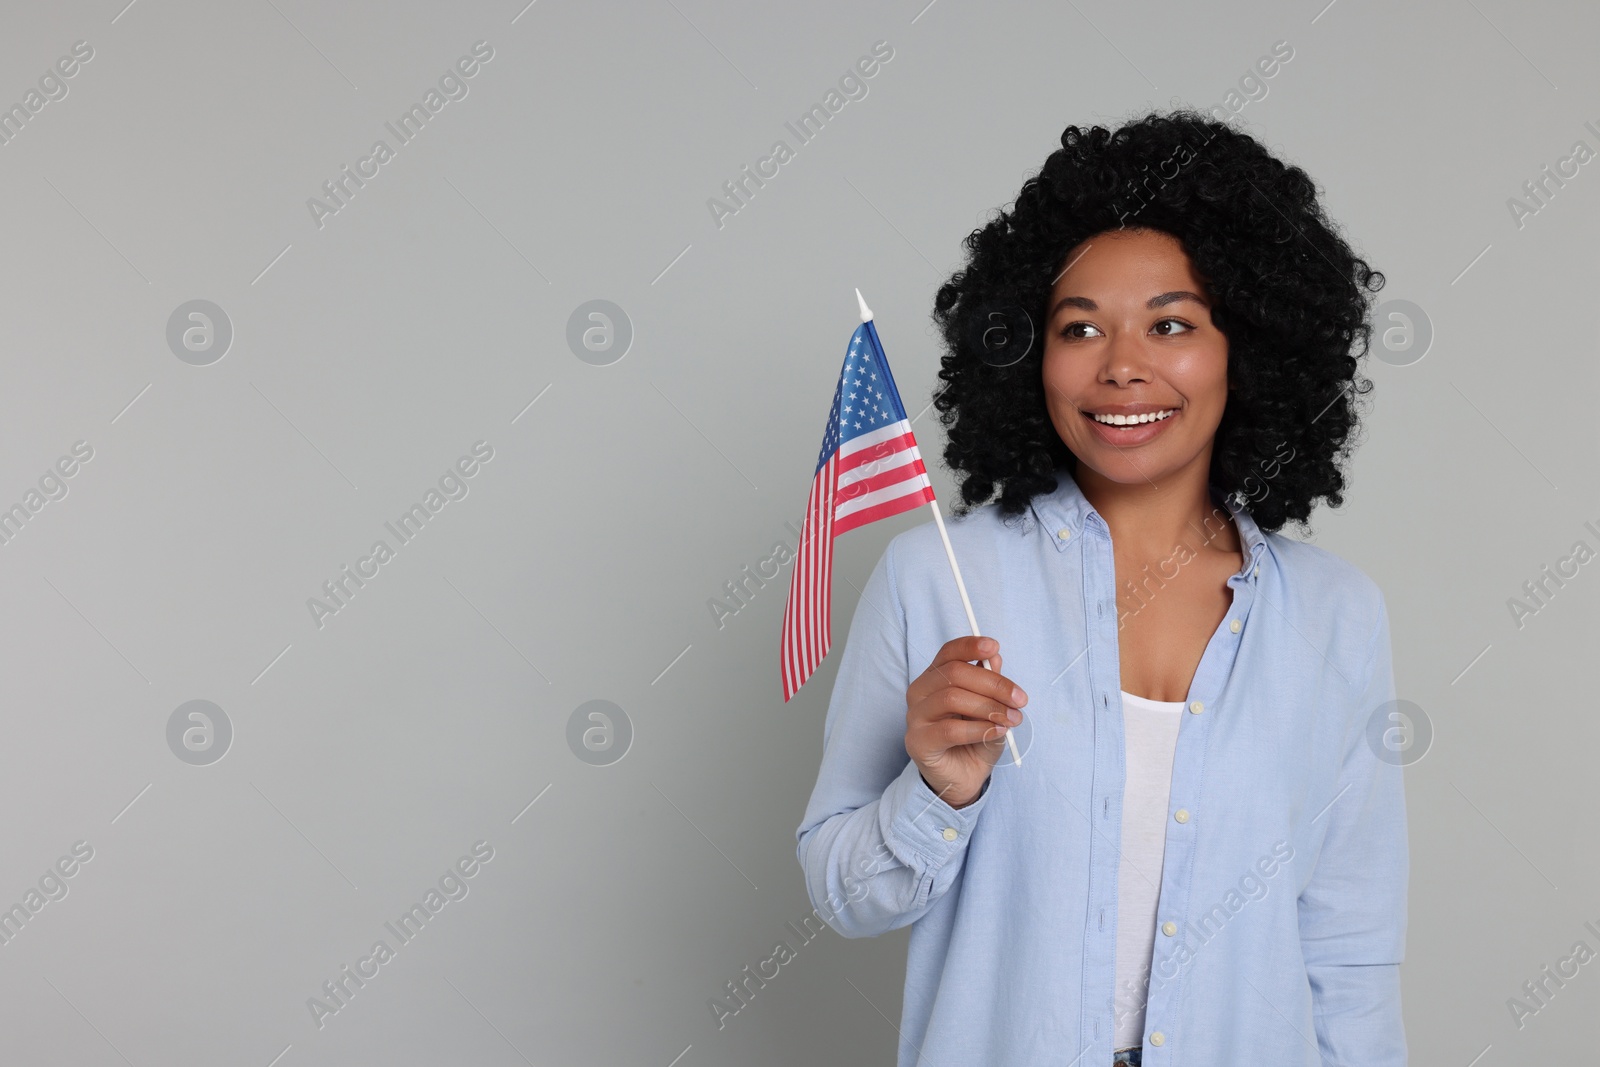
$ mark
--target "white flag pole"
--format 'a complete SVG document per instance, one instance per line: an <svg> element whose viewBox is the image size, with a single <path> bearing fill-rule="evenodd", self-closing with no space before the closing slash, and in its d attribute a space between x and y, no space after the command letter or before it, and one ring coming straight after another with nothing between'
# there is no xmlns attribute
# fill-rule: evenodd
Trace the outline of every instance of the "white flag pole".
<svg viewBox="0 0 1600 1067"><path fill-rule="evenodd" d="M978 637L982 636L944 523L938 502L936 498L929 502L956 586L973 636ZM1005 729L1005 737L1016 766L1020 766L1021 757L1010 727ZM857 288L856 291L862 322L871 321L874 317ZM981 663L986 670L994 670L986 658Z"/></svg>

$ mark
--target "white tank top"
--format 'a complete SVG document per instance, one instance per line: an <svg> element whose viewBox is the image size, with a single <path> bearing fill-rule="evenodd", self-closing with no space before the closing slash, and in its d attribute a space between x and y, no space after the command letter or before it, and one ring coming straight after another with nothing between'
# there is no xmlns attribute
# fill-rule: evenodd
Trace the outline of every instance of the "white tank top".
<svg viewBox="0 0 1600 1067"><path fill-rule="evenodd" d="M1158 896L1161 882L1172 764L1184 702L1158 702L1122 691L1125 743L1126 781L1123 800L1121 857L1118 884L1118 913L1114 1049L1142 1046L1146 996L1156 928Z"/></svg>

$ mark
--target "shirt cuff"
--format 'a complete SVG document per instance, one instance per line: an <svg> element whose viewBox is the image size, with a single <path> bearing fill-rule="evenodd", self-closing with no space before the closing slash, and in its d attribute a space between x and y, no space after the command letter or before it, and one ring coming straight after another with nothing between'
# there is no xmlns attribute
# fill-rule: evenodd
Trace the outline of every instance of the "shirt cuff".
<svg viewBox="0 0 1600 1067"><path fill-rule="evenodd" d="M909 759L903 771L886 789L879 807L880 828L887 843L898 859L920 869L937 869L965 849L978 818L986 803L991 779L987 779L975 801L959 809L953 808L933 791L923 779L916 761Z"/></svg>

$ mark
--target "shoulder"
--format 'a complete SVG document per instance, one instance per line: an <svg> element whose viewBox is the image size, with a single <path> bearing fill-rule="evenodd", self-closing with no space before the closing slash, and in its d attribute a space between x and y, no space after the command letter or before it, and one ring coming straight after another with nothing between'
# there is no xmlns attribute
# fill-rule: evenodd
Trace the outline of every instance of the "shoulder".
<svg viewBox="0 0 1600 1067"><path fill-rule="evenodd" d="M1382 598L1381 588L1363 569L1341 556L1323 547L1291 538L1279 532L1263 534L1281 570L1298 584L1335 596L1341 604L1375 606Z"/></svg>
<svg viewBox="0 0 1600 1067"><path fill-rule="evenodd" d="M1353 635L1352 655L1364 662L1382 631L1387 629L1387 606L1381 587L1362 568L1328 549L1275 532L1263 534L1283 580L1285 589L1302 611L1316 617L1312 621L1320 627Z"/></svg>
<svg viewBox="0 0 1600 1067"><path fill-rule="evenodd" d="M995 504L974 508L962 516L944 515L944 522L951 545L964 562L968 551L977 557L1038 535L1038 524L1030 510L1015 516L1003 515ZM890 568L902 574L937 563L941 567L948 567L937 523L930 516L925 521L892 537L885 552Z"/></svg>

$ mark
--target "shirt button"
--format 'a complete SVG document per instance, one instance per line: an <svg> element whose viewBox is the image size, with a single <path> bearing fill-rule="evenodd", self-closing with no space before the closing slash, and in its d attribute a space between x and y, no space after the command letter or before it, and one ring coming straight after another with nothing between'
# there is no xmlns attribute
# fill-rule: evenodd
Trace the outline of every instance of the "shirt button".
<svg viewBox="0 0 1600 1067"><path fill-rule="evenodd" d="M942 834L943 838L948 841L953 841L957 839L958 835L958 831L952 827L947 827L943 829Z"/></svg>
<svg viewBox="0 0 1600 1067"><path fill-rule="evenodd" d="M1235 619L1230 622L1230 630L1234 633L1239 633L1242 627L1240 620Z"/></svg>
<svg viewBox="0 0 1600 1067"><path fill-rule="evenodd" d="M1198 714L1202 713L1204 709L1204 705L1202 701L1193 701L1189 707L1189 711L1194 714Z"/></svg>
<svg viewBox="0 0 1600 1067"><path fill-rule="evenodd" d="M1180 823L1186 823L1189 818L1189 814L1186 809L1179 808L1174 814L1175 820Z"/></svg>
<svg viewBox="0 0 1600 1067"><path fill-rule="evenodd" d="M1255 565L1253 572L1253 576L1259 576L1259 565Z"/></svg>
<svg viewBox="0 0 1600 1067"><path fill-rule="evenodd" d="M1155 1046L1160 1046L1164 1044L1164 1034L1160 1031L1155 1031L1151 1033L1149 1040L1151 1044Z"/></svg>
<svg viewBox="0 0 1600 1067"><path fill-rule="evenodd" d="M1065 541L1069 539L1071 534L1070 528L1063 528L1059 529L1057 535L1060 540Z"/></svg>
<svg viewBox="0 0 1600 1067"><path fill-rule="evenodd" d="M1176 926L1173 922L1169 921L1162 925L1162 932L1167 936L1174 936L1176 932Z"/></svg>

